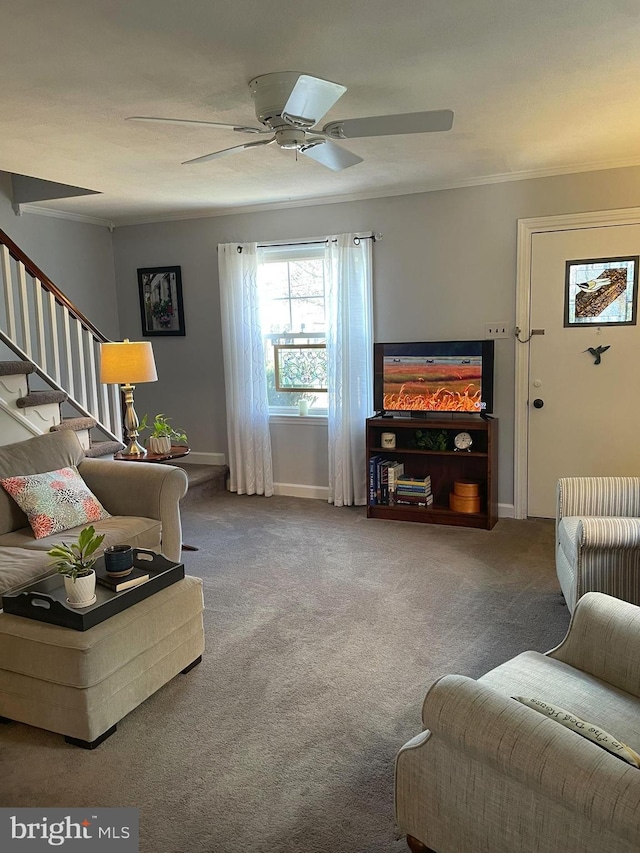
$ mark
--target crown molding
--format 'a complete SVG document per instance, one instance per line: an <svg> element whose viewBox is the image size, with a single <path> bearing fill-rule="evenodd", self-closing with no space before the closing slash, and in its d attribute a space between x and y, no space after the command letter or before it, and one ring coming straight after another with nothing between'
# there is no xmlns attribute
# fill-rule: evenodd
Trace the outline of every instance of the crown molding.
<svg viewBox="0 0 640 853"><path fill-rule="evenodd" d="M640 166L640 160L628 158L624 160L605 161L554 168L515 171L480 177L407 186L387 189L328 196L208 209L118 219L114 221L73 213L69 213L51 208L42 208L32 204L21 205L22 211L42 215L54 216L107 227L111 230L122 227L238 215L352 202L419 194L518 181Z"/></svg>
<svg viewBox="0 0 640 853"><path fill-rule="evenodd" d="M504 173L488 176L401 187L392 189L320 197L214 209L199 211L182 212L170 215L124 219L114 222L116 228L132 225L153 224L161 222L177 221L264 212L285 209L325 205L417 194L539 178L552 177L619 168L624 168L640 166L640 160L628 158L623 160L578 164L572 166Z"/></svg>
<svg viewBox="0 0 640 853"><path fill-rule="evenodd" d="M113 230L114 225L113 221L72 212L63 211L58 209L41 207L36 204L30 203L22 203L16 206L19 208L18 216L26 213L70 220L88 224L103 226Z"/></svg>

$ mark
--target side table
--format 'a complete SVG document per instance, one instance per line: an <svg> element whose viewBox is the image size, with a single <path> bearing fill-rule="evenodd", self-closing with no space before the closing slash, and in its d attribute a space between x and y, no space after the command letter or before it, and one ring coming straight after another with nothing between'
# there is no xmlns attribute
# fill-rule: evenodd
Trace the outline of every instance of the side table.
<svg viewBox="0 0 640 853"><path fill-rule="evenodd" d="M185 445L172 445L170 452L161 454L149 452L148 450L145 456L130 456L123 453L122 451L114 454L114 459L119 461L157 463L163 463L168 462L185 457L190 453L190 448ZM198 547L184 543L182 545L182 550L189 551L199 551Z"/></svg>

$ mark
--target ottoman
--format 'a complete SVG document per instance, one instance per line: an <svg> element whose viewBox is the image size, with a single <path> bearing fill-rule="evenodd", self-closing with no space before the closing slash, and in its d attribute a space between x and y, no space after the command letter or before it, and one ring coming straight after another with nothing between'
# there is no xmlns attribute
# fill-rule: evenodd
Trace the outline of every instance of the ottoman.
<svg viewBox="0 0 640 853"><path fill-rule="evenodd" d="M202 580L188 576L86 631L82 632L0 612L0 716L62 734L68 742L87 748L94 748L116 730L117 722L180 672L186 672L201 660L204 647Z"/></svg>

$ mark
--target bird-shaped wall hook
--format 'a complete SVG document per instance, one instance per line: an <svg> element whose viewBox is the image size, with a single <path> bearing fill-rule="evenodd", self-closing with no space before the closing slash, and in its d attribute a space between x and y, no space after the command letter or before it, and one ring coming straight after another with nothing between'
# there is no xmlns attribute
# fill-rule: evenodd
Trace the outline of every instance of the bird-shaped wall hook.
<svg viewBox="0 0 640 853"><path fill-rule="evenodd" d="M610 345L606 346L590 347L582 352L589 352L594 358L594 364L598 366L601 362L601 355L609 349Z"/></svg>

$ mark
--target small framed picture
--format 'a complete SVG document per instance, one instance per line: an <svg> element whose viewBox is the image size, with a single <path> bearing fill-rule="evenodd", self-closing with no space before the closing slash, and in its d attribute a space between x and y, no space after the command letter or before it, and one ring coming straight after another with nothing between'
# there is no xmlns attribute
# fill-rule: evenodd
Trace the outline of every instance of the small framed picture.
<svg viewBox="0 0 640 853"><path fill-rule="evenodd" d="M590 325L635 325L637 321L638 255L610 258L571 260L566 262L565 284L564 327L572 327Z"/></svg>
<svg viewBox="0 0 640 853"><path fill-rule="evenodd" d="M142 329L142 336L185 336L185 331L181 274L181 266L165 266L167 267L141 268L137 269Z"/></svg>

